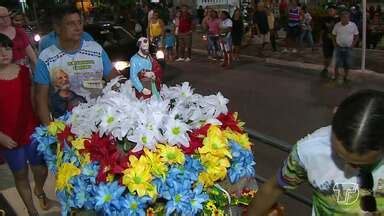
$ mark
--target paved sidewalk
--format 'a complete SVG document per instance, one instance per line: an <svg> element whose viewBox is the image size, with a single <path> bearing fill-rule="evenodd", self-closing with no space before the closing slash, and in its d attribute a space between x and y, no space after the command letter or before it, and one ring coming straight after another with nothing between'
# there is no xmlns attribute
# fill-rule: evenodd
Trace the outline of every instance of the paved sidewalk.
<svg viewBox="0 0 384 216"><path fill-rule="evenodd" d="M281 46L278 46L278 51L273 53L271 46L269 45L266 46L262 52L261 49L261 45L255 45L251 44L242 47L241 52L242 56L247 57L254 57L259 59L263 59L265 62L270 63L290 66L309 69L322 70L322 65L323 59L321 47L316 47L314 51L309 48L300 49L298 53L291 53L293 52L285 53L281 52L282 48ZM384 69L383 65L384 59L384 50L367 50L366 65L366 72L369 74L373 74L374 77L381 77L375 73L382 73L384 78ZM206 47L207 41L202 40L202 34L198 32L194 34L193 41L193 47L195 51L206 52ZM353 52L352 69L351 73L361 72L361 48L356 48ZM284 44L284 40L279 40L278 45Z"/></svg>
<svg viewBox="0 0 384 216"><path fill-rule="evenodd" d="M28 216L27 210L20 197L15 187L12 175L7 165L4 164L0 166L0 180L1 182L0 191L4 196L15 212L17 216ZM60 216L60 205L57 201L55 194L55 178L50 173L49 175L44 188L48 198L52 200L50 203L51 209L47 211L43 211L39 206L36 196L33 196L34 202L37 209L40 215L45 216ZM30 172L30 177L32 184L32 189L34 184L32 180L31 172Z"/></svg>

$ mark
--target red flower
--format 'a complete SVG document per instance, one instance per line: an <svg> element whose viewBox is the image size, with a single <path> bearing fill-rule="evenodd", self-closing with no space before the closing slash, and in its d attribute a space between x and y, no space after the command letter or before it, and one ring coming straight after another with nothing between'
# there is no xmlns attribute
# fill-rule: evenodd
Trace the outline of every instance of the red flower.
<svg viewBox="0 0 384 216"><path fill-rule="evenodd" d="M189 134L190 142L189 141L190 146L188 147L181 146L183 147L181 147L184 153L188 155L194 154L197 149L203 146L202 141L203 143L203 139L207 136L207 132L210 126L212 126L209 124L207 124L202 127L198 129L192 130L194 131L187 133Z"/></svg>
<svg viewBox="0 0 384 216"><path fill-rule="evenodd" d="M229 128L234 131L241 133L243 133L243 130L239 124L238 120L237 122L237 118L236 114L235 114L231 112L226 113L228 114L223 114L223 113L219 115L217 119L222 123L221 128L223 130L227 130L225 129Z"/></svg>
<svg viewBox="0 0 384 216"><path fill-rule="evenodd" d="M66 126L64 130L62 132L58 133L57 134L57 139L60 144L61 149L63 149L64 145L64 141L66 141L66 142L69 147L73 146L71 144L72 139L73 141L75 136L72 132L71 134L71 128L68 126Z"/></svg>
<svg viewBox="0 0 384 216"><path fill-rule="evenodd" d="M118 150L115 140L108 136L99 137L99 134L93 134L90 140L86 140L84 145L85 147L84 151L89 152L92 161L98 161L100 165L99 174L98 172L97 181L105 182L109 174L116 176L122 176L123 171L128 168L129 164L128 159L130 155Z"/></svg>

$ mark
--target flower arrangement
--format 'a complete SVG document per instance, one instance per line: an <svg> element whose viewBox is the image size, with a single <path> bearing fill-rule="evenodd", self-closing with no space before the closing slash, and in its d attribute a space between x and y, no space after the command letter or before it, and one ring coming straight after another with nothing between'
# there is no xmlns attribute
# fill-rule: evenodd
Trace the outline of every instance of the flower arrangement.
<svg viewBox="0 0 384 216"><path fill-rule="evenodd" d="M254 160L249 139L235 113L228 112L227 106L228 100L220 94L207 96L194 93L188 83L172 87L163 86L159 98L154 97L144 100L136 99L131 83L120 78L115 78L104 88L102 96L87 103L81 104L66 115L53 122L47 127L37 127L32 139L39 143L38 151L42 153L50 171L56 175L56 188L57 196L62 206L62 215L66 215L72 208L94 210L106 215L223 215L229 205L246 205L255 192L255 184L249 185L243 180L255 177Z"/></svg>

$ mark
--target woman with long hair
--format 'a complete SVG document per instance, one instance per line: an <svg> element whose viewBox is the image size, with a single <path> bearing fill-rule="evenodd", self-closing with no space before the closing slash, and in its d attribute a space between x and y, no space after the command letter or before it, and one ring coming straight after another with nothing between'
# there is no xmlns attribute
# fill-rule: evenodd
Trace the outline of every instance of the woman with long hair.
<svg viewBox="0 0 384 216"><path fill-rule="evenodd" d="M241 45L242 43L242 39L244 31L244 23L242 18L240 9L236 9L234 12L232 20L233 24L232 31L233 53L233 56L234 60L239 60L240 50Z"/></svg>

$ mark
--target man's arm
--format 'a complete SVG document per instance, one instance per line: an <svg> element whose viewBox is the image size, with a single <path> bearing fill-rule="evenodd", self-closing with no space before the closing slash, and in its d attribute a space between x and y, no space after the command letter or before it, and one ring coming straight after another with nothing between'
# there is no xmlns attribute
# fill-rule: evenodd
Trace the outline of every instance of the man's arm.
<svg viewBox="0 0 384 216"><path fill-rule="evenodd" d="M39 119L41 124L48 125L51 119L50 117L49 102L49 93L50 77L48 69L46 65L42 60L38 59L36 66L34 75L33 79L34 83L34 97L36 109L36 113Z"/></svg>
<svg viewBox="0 0 384 216"><path fill-rule="evenodd" d="M353 32L354 36L352 46L351 46L352 48L356 46L359 40L359 33L358 29L356 25L354 25L354 34Z"/></svg>
<svg viewBox="0 0 384 216"><path fill-rule="evenodd" d="M108 54L107 54L104 49L102 52L103 74L103 76L106 81L109 81L114 78L120 75L122 74L117 70L116 70L112 64L112 63L109 58Z"/></svg>
<svg viewBox="0 0 384 216"><path fill-rule="evenodd" d="M277 201L279 197L283 194L284 190L280 187L277 181L277 177L275 176L274 176L264 184L261 187L256 194L249 206L248 209L247 215L252 216L266 215L268 214L270 210Z"/></svg>
<svg viewBox="0 0 384 216"><path fill-rule="evenodd" d="M358 42L359 38L359 37L358 33L357 35L354 35L353 42L351 46L352 48L356 46Z"/></svg>
<svg viewBox="0 0 384 216"><path fill-rule="evenodd" d="M303 182L307 180L307 173L304 165L299 155L298 145L294 145L292 150L288 157L285 161L282 167L275 176L274 176L263 185L256 194L256 196L252 201L249 207L248 211L248 215L251 216L264 215L268 214L271 209L278 199L280 195L285 191L283 190L293 189L300 185Z"/></svg>
<svg viewBox="0 0 384 216"><path fill-rule="evenodd" d="M338 47L336 40L337 32L337 24L336 24L333 29L332 32L332 39L334 46L334 47Z"/></svg>
<svg viewBox="0 0 384 216"><path fill-rule="evenodd" d="M42 124L47 126L49 123L51 119L50 117L50 113L48 104L49 98L48 99L49 91L49 85L35 84L35 96L36 112L39 119Z"/></svg>

